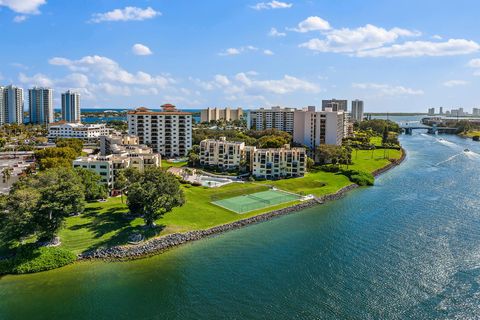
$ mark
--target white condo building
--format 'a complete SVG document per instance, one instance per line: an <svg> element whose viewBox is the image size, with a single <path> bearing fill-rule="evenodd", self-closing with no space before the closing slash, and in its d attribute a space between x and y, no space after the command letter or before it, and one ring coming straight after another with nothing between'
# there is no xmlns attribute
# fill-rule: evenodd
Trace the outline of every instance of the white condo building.
<svg viewBox="0 0 480 320"><path fill-rule="evenodd" d="M62 122L58 123L55 123L49 126L48 131L48 139L65 138L76 138L84 140L95 140L102 136L108 135L110 131L105 124L91 124L71 123Z"/></svg>
<svg viewBox="0 0 480 320"><path fill-rule="evenodd" d="M278 106L267 109L265 108L250 110L250 116L249 127L254 130L258 130L259 131L269 129L275 129L287 132L292 134L294 125L294 116L295 108L283 108Z"/></svg>
<svg viewBox="0 0 480 320"><path fill-rule="evenodd" d="M293 137L294 142L304 145L313 150L319 145L322 144L341 145L346 132L347 120L344 111L331 111L329 108L325 111L315 111L315 107L309 107L305 110L297 110L295 113L295 121Z"/></svg>
<svg viewBox="0 0 480 320"><path fill-rule="evenodd" d="M160 112L150 110L142 107L127 113L128 130L129 134L138 136L141 144L145 144L151 147L155 152L159 153L163 156L170 157L185 157L192 146L192 114L187 112L182 112L176 109L176 107L170 104L164 104Z"/></svg>
<svg viewBox="0 0 480 320"><path fill-rule="evenodd" d="M216 166L222 169L228 170L231 169L237 169L240 165L245 149L245 143L243 142L226 141L226 137L221 137L220 140L211 139L207 139L200 142L200 165L205 166Z"/></svg>
<svg viewBox="0 0 480 320"><path fill-rule="evenodd" d="M80 94L69 90L66 92L61 94L62 105L62 120L67 122L76 123L81 122L80 99Z"/></svg>
<svg viewBox="0 0 480 320"><path fill-rule="evenodd" d="M0 87L0 125L7 124L22 124L23 122L24 102L23 89L10 85L6 87Z"/></svg>
<svg viewBox="0 0 480 320"><path fill-rule="evenodd" d="M29 94L29 123L34 124L46 125L54 121L53 102L53 90L49 88L41 88L35 87L28 90Z"/></svg>
<svg viewBox="0 0 480 320"><path fill-rule="evenodd" d="M364 102L360 100L353 100L351 103L351 119L354 121L360 122L363 120L364 116Z"/></svg>
<svg viewBox="0 0 480 320"><path fill-rule="evenodd" d="M322 111L326 111L326 110L330 109L333 111L342 111L347 112L348 106L348 101L346 100L342 100L332 99L330 100L322 100Z"/></svg>

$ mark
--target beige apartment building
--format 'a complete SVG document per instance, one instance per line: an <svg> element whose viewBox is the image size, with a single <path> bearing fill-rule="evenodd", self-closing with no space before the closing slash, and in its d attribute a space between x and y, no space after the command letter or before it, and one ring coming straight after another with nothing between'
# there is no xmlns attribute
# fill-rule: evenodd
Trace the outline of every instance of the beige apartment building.
<svg viewBox="0 0 480 320"><path fill-rule="evenodd" d="M256 149L254 155L254 160L252 166L252 175L258 178L273 179L288 177L299 177L304 176L306 169L306 159L307 157L305 148L292 148L288 145L286 145L282 148L268 149Z"/></svg>
<svg viewBox="0 0 480 320"><path fill-rule="evenodd" d="M230 107L224 108L212 108L208 108L201 111L201 122L206 122L222 120L228 121L241 120L244 115L243 108L234 109L228 108Z"/></svg>
<svg viewBox="0 0 480 320"><path fill-rule="evenodd" d="M348 132L348 120L344 111L332 111L330 108L325 111L315 111L315 107L310 107L304 110L296 110L294 116L294 124L293 141L306 146L311 150L315 149L318 145L324 144L341 145L343 139Z"/></svg>
<svg viewBox="0 0 480 320"><path fill-rule="evenodd" d="M244 156L245 148L245 142L236 142L226 141L225 136L219 139L221 140L210 139L204 140L200 142L200 165L205 166L216 166L225 170L238 169Z"/></svg>
<svg viewBox="0 0 480 320"><path fill-rule="evenodd" d="M284 177L296 177L305 175L306 165L306 148L292 148L288 145L281 148L263 149L258 149L253 146L247 146L242 142L235 142L227 141L224 137L219 140L209 139L201 141L200 146L200 165L205 166L215 166L225 170L238 169L241 165L245 166L247 171L251 173L258 178L273 179Z"/></svg>
<svg viewBox="0 0 480 320"><path fill-rule="evenodd" d="M139 137L139 143L151 146L154 152L159 153L163 156L170 157L183 157L187 155L188 151L192 146L192 114L188 112L183 112L176 109L176 107L170 104L166 104L162 106L162 111L152 111L143 107L127 112L128 131L130 135L135 135Z"/></svg>

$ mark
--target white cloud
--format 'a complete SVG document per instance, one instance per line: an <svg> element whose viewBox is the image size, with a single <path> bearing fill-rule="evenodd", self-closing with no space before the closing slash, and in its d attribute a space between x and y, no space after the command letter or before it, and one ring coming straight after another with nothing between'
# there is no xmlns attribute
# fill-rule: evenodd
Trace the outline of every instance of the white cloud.
<svg viewBox="0 0 480 320"><path fill-rule="evenodd" d="M476 76L480 76L480 59L476 58L478 59L473 59L469 61L468 66L475 69L474 74Z"/></svg>
<svg viewBox="0 0 480 320"><path fill-rule="evenodd" d="M473 41L462 39L450 39L447 41L441 42L419 41L411 41L400 44L396 44L391 46L357 52L355 56L362 57L410 57L433 56L447 56L462 55L474 53L480 51L480 45Z"/></svg>
<svg viewBox="0 0 480 320"><path fill-rule="evenodd" d="M30 77L24 74L25 73L20 73L18 79L19 77L19 81L23 84L26 84L30 86L51 87L53 87L54 83L54 81L45 75L40 73L38 73Z"/></svg>
<svg viewBox="0 0 480 320"><path fill-rule="evenodd" d="M317 16L311 16L306 19L300 22L296 28L292 28L288 30L304 33L312 31L325 31L331 29L329 22Z"/></svg>
<svg viewBox="0 0 480 320"><path fill-rule="evenodd" d="M449 87L464 86L470 83L468 81L460 80L450 80L445 82L442 84L446 87Z"/></svg>
<svg viewBox="0 0 480 320"><path fill-rule="evenodd" d="M18 13L25 14L39 14L40 12L39 7L45 4L46 4L46 0L0 0L0 6L4 6L7 7L13 11Z"/></svg>
<svg viewBox="0 0 480 320"><path fill-rule="evenodd" d="M422 95L424 94L423 90L414 89L401 86L394 86L386 84L370 83L352 83L352 87L357 89L368 90L375 92L379 96L391 96L414 95Z"/></svg>
<svg viewBox="0 0 480 320"><path fill-rule="evenodd" d="M155 17L161 15L161 12L156 11L152 8L148 7L144 9L136 7L129 7L131 6L120 9L115 9L111 11L104 13L96 13L92 15L92 19L90 21L94 23L98 23L108 21L140 21L154 18Z"/></svg>
<svg viewBox="0 0 480 320"><path fill-rule="evenodd" d="M365 26L354 29L345 28L332 30L327 33L324 39L313 38L307 42L300 44L300 47L304 47L314 51L325 52L350 53L368 49L372 49L382 47L383 45L395 42L399 37L414 36L419 36L418 32L397 28L393 28L388 30L369 24Z"/></svg>
<svg viewBox="0 0 480 320"><path fill-rule="evenodd" d="M276 28L272 27L268 34L269 36L274 37L282 37L286 36L286 33L282 32L279 32Z"/></svg>
<svg viewBox="0 0 480 320"><path fill-rule="evenodd" d="M229 48L219 53L218 54L218 55L223 56L229 56L238 55L245 52L258 51L258 48L251 45L247 45L249 46L245 46L238 48Z"/></svg>
<svg viewBox="0 0 480 320"><path fill-rule="evenodd" d="M18 15L14 17L13 21L16 23L21 23L27 20L28 17L25 15Z"/></svg>
<svg viewBox="0 0 480 320"><path fill-rule="evenodd" d="M274 52L268 49L266 49L262 52L266 55L274 55Z"/></svg>
<svg viewBox="0 0 480 320"><path fill-rule="evenodd" d="M294 5L292 3L288 3L274 0L270 2L261 2L251 6L251 8L256 10L273 9L283 9L290 8Z"/></svg>
<svg viewBox="0 0 480 320"><path fill-rule="evenodd" d="M433 34L432 39L439 40L443 40L443 37L439 35L434 35Z"/></svg>
<svg viewBox="0 0 480 320"><path fill-rule="evenodd" d="M150 49L150 48L142 44L137 43L132 46L132 51L135 55L144 56L148 55L152 55L153 53Z"/></svg>
<svg viewBox="0 0 480 320"><path fill-rule="evenodd" d="M227 76L218 74L214 77L217 83L222 86L228 86L230 83L230 81Z"/></svg>
<svg viewBox="0 0 480 320"><path fill-rule="evenodd" d="M142 71L138 71L135 73L131 73L122 68L117 62L109 58L95 55L96 56L86 56L78 60L72 60L60 57L56 57L49 60L49 63L53 65L65 67L77 74L82 74L95 80L97 84L101 84L107 88L112 89L114 83L131 86L133 85L164 89L176 81L165 75L151 75ZM113 84L109 86L104 83Z"/></svg>

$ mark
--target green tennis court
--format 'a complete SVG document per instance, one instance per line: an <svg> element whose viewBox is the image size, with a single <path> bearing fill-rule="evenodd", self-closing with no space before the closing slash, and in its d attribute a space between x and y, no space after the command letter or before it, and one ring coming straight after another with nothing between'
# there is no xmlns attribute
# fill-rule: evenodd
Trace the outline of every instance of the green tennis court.
<svg viewBox="0 0 480 320"><path fill-rule="evenodd" d="M243 213L260 209L292 201L299 200L302 196L278 190L269 190L265 191L259 192L213 201L212 203L216 205L237 213Z"/></svg>

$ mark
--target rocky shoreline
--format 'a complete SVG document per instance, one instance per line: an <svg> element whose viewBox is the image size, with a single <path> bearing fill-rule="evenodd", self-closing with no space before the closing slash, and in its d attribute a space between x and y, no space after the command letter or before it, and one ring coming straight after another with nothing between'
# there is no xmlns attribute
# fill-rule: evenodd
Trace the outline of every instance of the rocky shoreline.
<svg viewBox="0 0 480 320"><path fill-rule="evenodd" d="M341 189L335 193L323 196L322 197L307 201L285 208L269 212L207 229L172 234L157 238L152 239L137 245L128 245L99 249L86 252L79 255L78 260L85 260L98 259L109 260L127 260L141 258L153 255L182 244L192 241L194 241L232 230L241 228L249 225L264 222L282 216L321 204L327 201L333 201L341 198L348 192L359 187L355 184L351 184ZM405 152L402 148L402 155L400 159L392 162L386 166L375 171L372 175L377 176L400 164L407 157Z"/></svg>

